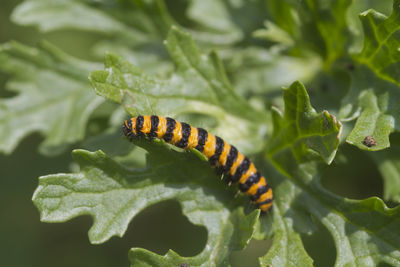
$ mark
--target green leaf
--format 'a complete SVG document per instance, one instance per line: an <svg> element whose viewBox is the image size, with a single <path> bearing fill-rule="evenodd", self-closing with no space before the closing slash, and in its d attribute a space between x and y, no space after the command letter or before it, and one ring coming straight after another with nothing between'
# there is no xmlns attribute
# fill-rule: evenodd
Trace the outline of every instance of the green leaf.
<svg viewBox="0 0 400 267"><path fill-rule="evenodd" d="M352 1L344 0L332 0L324 1L320 0L310 1L299 1L287 0L285 1L270 1L268 4L273 11L272 16L272 20L275 24L289 33L295 41L296 45L295 48L303 48L298 50L298 52L304 54L305 51L313 51L319 54L324 60L324 65L327 69L331 64L345 53L348 46L349 40L348 36L349 32L346 20L346 12Z"/></svg>
<svg viewBox="0 0 400 267"><path fill-rule="evenodd" d="M253 42L251 33L260 27L265 19L268 9L263 1L243 1L199 0L190 1L186 13L187 17L191 22L195 22L196 27L193 27L190 31L196 41L205 45L210 44L227 46L239 43L249 43Z"/></svg>
<svg viewBox="0 0 400 267"><path fill-rule="evenodd" d="M364 40L364 46L362 51L356 58L359 62L367 66L376 73L378 77L393 82L391 83L396 83L400 80L396 75L396 68L399 59L398 52L398 47L399 41L396 32L398 30L399 18L399 13L400 9L398 5L400 2L397 0L393 0L393 9L392 14L388 17L373 10L369 10L361 14L360 17L365 35Z"/></svg>
<svg viewBox="0 0 400 267"><path fill-rule="evenodd" d="M162 45L170 27L174 22L170 16L162 0L140 1L99 1L95 2L82 0L67 1L35 0L27 0L16 7L12 14L12 20L17 24L36 27L42 32L50 32L64 30L70 30L97 33L98 41L88 52L102 58L105 51L113 51L122 55L131 61L141 65L144 69L162 73L170 71L171 67L165 62L166 52Z"/></svg>
<svg viewBox="0 0 400 267"><path fill-rule="evenodd" d="M390 149L385 150L369 154L376 163L381 174L384 182L384 188L383 192L385 200L400 202L400 145L398 137L392 145Z"/></svg>
<svg viewBox="0 0 400 267"><path fill-rule="evenodd" d="M164 39L170 27L178 24L171 16L166 5L163 0L110 1L99 1L94 3L86 0L63 1L39 0L28 0L17 6L12 15L12 20L17 24L36 26L41 32L46 32L64 29L70 29L100 33L110 37L99 44L100 50L109 49L127 52L127 48L134 46L143 53L156 52L161 56L163 51L158 51L159 41ZM196 40L206 45L226 46L241 41L244 37L244 27L249 25L249 20L243 21L236 15L245 9L253 13L257 12L257 16L251 18L256 21L250 25L255 29L258 22L263 20L263 12L258 7L262 5L256 1L253 5L245 4L233 6L222 1L190 1L185 20L191 19L190 30ZM215 14L201 11L211 8ZM210 23L210 16L214 19L218 18L218 22ZM134 53L139 57L144 55ZM71 15L75 18L71 21ZM127 53L132 55L132 51Z"/></svg>
<svg viewBox="0 0 400 267"><path fill-rule="evenodd" d="M24 2L15 9L12 15L12 20L16 23L23 25L30 25L35 26L40 30L45 32L63 29L74 29L102 33L113 37L116 36L126 41L130 41L136 43L147 43L150 37L162 38L167 32L172 22L162 1L137 1L130 3L124 1L114 3L99 2L94 4L84 0L68 1L63 0L59 1L43 0L29 0ZM71 19L72 13L75 19Z"/></svg>
<svg viewBox="0 0 400 267"><path fill-rule="evenodd" d="M278 109L273 109L274 129L272 137L274 141L270 143L268 154L277 159L283 155L280 153L288 153L285 151L290 149L291 157L285 159L286 164L299 164L309 159L310 150L317 152L327 164L331 163L336 153L340 138L342 125L334 116L325 111L318 113L313 109L310 103L309 97L303 85L299 82L294 82L288 89L284 89L283 94L285 105L285 111L283 115Z"/></svg>
<svg viewBox="0 0 400 267"><path fill-rule="evenodd" d="M346 139L347 142L365 150L371 150L371 151L384 149L390 146L389 141L389 134L393 131L394 125L393 117L387 114L386 112L388 108L387 104L389 100L388 95L384 93L378 97L374 93L372 90L365 90L359 97L359 106L362 110L353 129ZM364 141L367 136L373 137L376 141L376 145L372 146Z"/></svg>
<svg viewBox="0 0 400 267"><path fill-rule="evenodd" d="M261 29L257 30L253 33L253 36L257 38L269 40L273 42L275 42L282 45L286 47L292 47L295 43L293 39L288 33L272 22L270 21L265 21L264 23L265 29Z"/></svg>
<svg viewBox="0 0 400 267"><path fill-rule="evenodd" d="M348 48L352 37L346 21L350 0L265 1L208 1L193 0L186 3L160 0L108 1L76 0L72 1L28 0L19 5L11 18L21 25L33 25L43 32L70 29L97 33L104 38L88 52L102 54L106 49L105 70L92 72L90 78L96 93L123 106L131 114L157 114L185 118L219 135L245 152L264 152L266 164L258 164L274 191L275 200L272 216L258 220L258 211L248 212L243 210L243 198L232 198L234 192L225 188L199 153L168 150L162 142L135 142L149 152L146 163L140 148L132 151L116 130L125 115L121 109L109 117L112 128L83 144L91 149L104 148L112 159L101 152L74 150L73 155L81 169L77 173L43 176L33 198L43 221L60 222L82 215L91 215L94 220L89 236L92 243L102 243L114 236L122 236L135 215L155 203L169 199L177 200L191 223L206 226L209 239L203 251L194 257L182 257L172 251L162 256L137 247L130 250L129 257L132 266L209 266L226 266L232 250L242 249L251 238L273 237L273 246L260 260L260 265L310 266L314 263L302 244L301 236L315 232L316 221L328 230L336 246L336 266L375 266L383 263L400 266L400 241L399 208L389 209L378 197L357 201L336 196L324 189L319 181L320 169L331 163L338 148L342 125L332 114L337 110L336 100L327 105L321 98L329 99L331 94L321 95L325 88L334 88L338 99L347 85L343 73L341 60L348 60ZM0 101L0 145L13 146L30 131L40 131L46 135L43 151L54 154L64 145L82 138L88 117L101 100L86 90L87 72L101 67L73 59L45 45L36 49L6 45L0 53L0 68L16 75L9 83L8 88L17 92L17 96ZM354 66L349 94L343 101L339 117L348 120L359 118L346 140L366 150L380 150L389 146L389 135L399 129L398 47L399 0L395 0L392 15L388 18L374 11L361 14L365 35L364 48L360 54L353 56ZM399 177L398 150L391 135L392 148L371 155L383 175L386 199L399 201ZM297 81L283 91L284 111L273 108L272 115L263 108L281 101L276 97L277 88L298 79L310 84L310 93L314 106L328 111L316 112L303 85ZM204 49L219 47L224 65L213 50L207 54L202 54L190 36ZM2 126L1 120L21 111L21 115ZM367 147L364 140L369 135L377 144ZM171 26L179 22L190 34ZM269 22L267 30L259 30L265 20ZM266 133L273 121L274 129L269 137ZM161 44L169 30L166 49ZM176 71L168 60L166 50L174 63ZM41 108L33 113L30 104ZM75 89L74 98L68 94ZM327 73L320 75L321 68Z"/></svg>
<svg viewBox="0 0 400 267"><path fill-rule="evenodd" d="M265 124L266 116L264 112L256 110L246 101L235 93L228 80L221 62L214 52L206 56L202 55L189 35L174 27L170 31L166 44L167 48L178 70L168 79L162 79L150 76L122 59L112 54L107 54L105 60L105 70L95 71L90 74L89 78L97 94L119 103L124 103L126 109L131 115L142 114L155 114L175 116L182 114L203 114L215 118L218 123L217 128L213 129L213 133L219 134L245 151L252 151L263 148L259 144L263 143L262 135L265 134Z"/></svg>
<svg viewBox="0 0 400 267"><path fill-rule="evenodd" d="M320 183L319 171L322 161L329 163L338 146L341 129L341 124L335 120L333 116L326 112L317 114L311 107L308 96L302 85L295 83L284 91L285 110L283 115L276 112L274 118L274 131L268 155L270 161L285 177L273 172L273 169L269 169L271 182L274 186L275 206L281 217L278 233L275 237L273 247L261 261L263 264L282 263L292 265L310 266L311 261L304 251L295 232L310 233L314 230L312 219L320 221L331 234L336 246L337 256L335 266L371 266L385 263L396 266L400 263L400 207L392 209L386 207L381 199L374 197L363 200L351 200L337 196L324 189ZM285 247L284 253L278 254L279 247Z"/></svg>
<svg viewBox="0 0 400 267"><path fill-rule="evenodd" d="M229 44L233 42L240 41L243 37L243 33L240 29L234 22L230 13L229 3L221 1L205 0L195 0L189 2L189 6L187 10L187 17L198 23L198 24L206 29L211 32L215 32L220 33L213 38L213 39L217 40L218 37L220 43L224 43ZM194 31L194 37L205 42L210 42L210 34L197 34Z"/></svg>
<svg viewBox="0 0 400 267"><path fill-rule="evenodd" d="M400 15L399 0L393 1L393 9L392 14L388 17L373 10L369 10L361 14L360 17L363 27L364 33L364 46L362 51L353 57L356 64L352 76L352 84L349 93L343 101L339 116L347 121L358 117L355 127L346 139L347 142L353 144L362 149L375 151L384 149L390 146L389 140L389 136L392 132L400 130L400 124L398 119L400 115L400 83L398 67L400 58L398 49L400 45L400 40L397 32L400 25L399 15ZM365 146L364 139L368 136L373 137L376 141L376 145L372 146Z"/></svg>
<svg viewBox="0 0 400 267"><path fill-rule="evenodd" d="M39 186L34 193L33 200L41 214L41 220L45 222L63 222L82 215L89 215L93 217L93 225L89 232L89 238L92 243L96 244L105 242L113 236L123 236L130 222L140 211L153 204L169 199L175 199L181 204L183 212L193 224L206 226L208 233L208 241L203 251L197 256L184 258L171 251L164 256L160 256L140 249L131 249L130 258L132 266L139 264L152 266L156 265L163 266L185 263L198 266L208 263L212 263L218 266L227 265L229 253L233 250L241 249L247 244L253 233L259 214L258 209L246 215L241 206L243 199L232 199L234 192L226 190L207 163L198 159L195 154L178 152L168 149L159 143L145 142L138 142L149 152L145 169L139 168L125 167L106 156L102 151L92 152L81 150L73 150L74 160L80 165L79 173L48 175L39 178Z"/></svg>
<svg viewBox="0 0 400 267"><path fill-rule="evenodd" d="M294 231L292 227L287 227L287 226L278 208L275 208L273 212L274 222L274 241L272 246L268 252L268 254L260 259L260 266L268 266L269 263L272 266L312 266L313 261L308 255L304 248L299 234Z"/></svg>
<svg viewBox="0 0 400 267"><path fill-rule="evenodd" d="M12 75L6 86L8 90L15 92L16 96L0 99L0 151L7 153L12 152L22 138L33 132L40 132L46 137L40 148L41 152L48 155L58 153L64 149L70 144L83 138L88 118L93 111L103 100L93 94L87 81L87 75L91 70L97 68L96 64L79 60L68 55L46 42L39 44L38 48L33 48L15 42L11 42L0 46L0 69Z"/></svg>
<svg viewBox="0 0 400 267"><path fill-rule="evenodd" d="M232 49L228 54L230 57L226 61L228 75L232 80L235 90L242 95L249 95L249 93L260 95L264 95L268 93L272 95L272 93L278 94L283 86L288 86L295 80L300 80L304 82L310 81L322 67L322 63L320 58L316 56L311 56L299 57L282 55L280 49L276 50L272 49L268 50L256 47L248 47L243 49ZM305 65L310 67L304 68Z"/></svg>

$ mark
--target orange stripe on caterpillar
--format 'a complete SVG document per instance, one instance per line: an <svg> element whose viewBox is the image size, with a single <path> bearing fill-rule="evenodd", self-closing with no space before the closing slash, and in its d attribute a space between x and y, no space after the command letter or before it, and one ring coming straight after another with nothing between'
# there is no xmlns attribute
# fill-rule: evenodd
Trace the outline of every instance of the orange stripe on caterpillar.
<svg viewBox="0 0 400 267"><path fill-rule="evenodd" d="M180 148L189 149L193 148L198 150L208 158L211 165L218 167L231 183L238 183L240 190L250 197L254 204L260 209L265 212L272 208L273 194L264 176L259 173L253 163L233 146L228 144L222 139L209 133L205 130L201 128L195 128L183 122L179 122L171 118L152 115L154 116L140 116L134 117L125 121L123 127L124 134L131 139L146 136L150 138L159 138Z"/></svg>

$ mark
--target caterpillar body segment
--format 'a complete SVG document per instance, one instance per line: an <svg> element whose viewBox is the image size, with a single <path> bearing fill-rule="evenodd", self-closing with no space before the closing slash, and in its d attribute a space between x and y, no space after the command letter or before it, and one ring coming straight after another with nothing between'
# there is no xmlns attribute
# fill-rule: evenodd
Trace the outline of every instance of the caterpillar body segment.
<svg viewBox="0 0 400 267"><path fill-rule="evenodd" d="M123 127L124 134L130 139L144 136L161 139L180 148L189 149L193 148L199 151L207 157L211 165L217 167L220 173L225 175L231 183L238 183L240 191L248 195L258 208L265 212L271 208L273 199L273 195L272 190L267 183L265 177L260 174L253 163L233 146L224 141L222 138L213 135L201 128L195 128L186 123L177 121L171 118L152 115L154 116L140 116L134 117L125 121Z"/></svg>

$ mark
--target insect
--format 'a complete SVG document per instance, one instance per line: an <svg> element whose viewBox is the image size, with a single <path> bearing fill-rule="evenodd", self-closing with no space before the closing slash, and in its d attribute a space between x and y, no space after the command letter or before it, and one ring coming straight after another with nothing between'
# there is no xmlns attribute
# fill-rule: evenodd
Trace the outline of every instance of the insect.
<svg viewBox="0 0 400 267"><path fill-rule="evenodd" d="M271 208L273 199L273 193L265 178L257 170L253 163L233 146L229 144L219 137L211 134L201 128L193 127L186 123L177 121L171 118L153 115L151 116L139 116L126 120L122 128L125 135L131 140L140 137L146 136L150 138L155 138L162 139L171 144L181 148L188 149L194 148L199 151L207 157L211 165L217 167L219 171L227 177L229 183L238 183L240 191L248 195L258 208L265 212Z"/></svg>
<svg viewBox="0 0 400 267"><path fill-rule="evenodd" d="M372 147L377 145L377 142L375 138L371 136L366 136L363 141L362 143L366 146L368 147Z"/></svg>

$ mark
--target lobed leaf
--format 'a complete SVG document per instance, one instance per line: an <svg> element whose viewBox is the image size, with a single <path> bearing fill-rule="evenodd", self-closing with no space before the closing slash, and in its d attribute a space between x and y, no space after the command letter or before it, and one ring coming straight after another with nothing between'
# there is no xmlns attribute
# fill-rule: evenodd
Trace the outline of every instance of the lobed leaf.
<svg viewBox="0 0 400 267"><path fill-rule="evenodd" d="M262 263L270 264L279 262L288 265L300 264L306 266L311 266L311 261L304 252L296 232L310 233L314 229L311 217L321 222L331 234L336 246L337 255L335 266L369 266L383 263L394 265L400 264L400 207L392 209L386 207L381 199L374 197L363 200L351 200L334 195L323 188L320 183L319 171L322 159L329 164L338 146L341 129L341 125L333 116L326 112L317 114L311 107L308 96L303 86L299 83L295 83L284 92L285 110L283 115L275 111L274 122L274 131L271 142L276 145L270 147L268 151L268 158L271 162L286 178L274 173L270 175L271 182L274 186L275 205L281 224L275 237L273 246L266 256L261 259ZM279 247L285 247L284 253L278 254ZM303 142L297 142L303 138Z"/></svg>
<svg viewBox="0 0 400 267"><path fill-rule="evenodd" d="M394 125L393 117L387 114L388 95L385 93L377 97L372 90L365 90L359 97L359 105L362 110L353 129L348 136L346 140L349 143L366 150L380 150L389 147L389 134L393 131ZM366 138L373 137L374 139L374 143L368 143Z"/></svg>
<svg viewBox="0 0 400 267"><path fill-rule="evenodd" d="M6 86L8 90L15 92L16 96L0 99L0 151L7 153L12 152L22 138L33 132L39 131L47 137L40 147L41 152L48 155L57 153L64 149L67 145L83 138L87 122L90 115L103 100L95 95L88 87L86 72L96 68L96 64L79 60L64 53L48 43L43 42L36 48L29 47L15 42L11 42L0 46L0 69L12 75Z"/></svg>
<svg viewBox="0 0 400 267"><path fill-rule="evenodd" d="M177 72L168 79L161 79L148 75L117 56L110 54L106 55L105 62L105 70L95 71L90 74L89 78L96 93L118 103L124 103L126 109L131 115L142 114L155 114L175 116L182 114L203 114L215 118L218 123L217 127L213 132L222 136L228 141L236 145L243 150L247 151L261 149L260 145L253 147L252 143L263 143L262 135L265 130L265 122L266 116L264 112L256 110L246 101L234 92L227 78L222 64L215 53L205 56L201 54L189 34L183 32L177 28L173 27L168 36L166 43L167 48L177 68Z"/></svg>
<svg viewBox="0 0 400 267"><path fill-rule="evenodd" d="M352 74L352 84L349 93L343 101L339 117L350 120L358 117L355 127L346 139L347 142L365 150L370 150L374 151L384 149L390 146L389 137L391 133L400 129L399 119L400 113L400 108L399 101L400 97L399 64L399 55L398 49L400 42L398 31L400 24L399 13L400 15L399 0L394 0L392 14L388 17L373 10L369 10L361 14L360 17L363 27L364 33L364 46L362 51L353 57L356 63L355 68ZM376 141L376 145L370 146L365 145L364 139L368 136L373 137Z"/></svg>
<svg viewBox="0 0 400 267"><path fill-rule="evenodd" d="M141 141L141 145L149 152L145 169L132 167L126 168L113 160L100 151L92 152L81 150L74 150L72 155L80 167L80 171L76 173L51 175L40 177L39 186L34 193L33 200L41 214L41 220L47 222L63 222L82 215L89 215L93 217L93 225L89 232L89 240L95 244L105 242L113 236L122 236L126 230L130 221L142 210L156 203L169 199L175 199L181 204L183 212L193 224L206 226L208 233L208 241L203 251L195 257L182 257L170 250L164 257L141 249L132 249L130 253L131 266L144 265L153 265L168 266L185 263L198 266L205 266L212 262L218 266L226 265L230 251L241 249L247 244L253 233L259 214L258 210L246 215L241 207L238 199L232 201L232 192L227 191L206 162L198 160L193 153L182 153L167 149L160 144Z"/></svg>
<svg viewBox="0 0 400 267"><path fill-rule="evenodd" d="M275 207L273 214L274 222L273 226L274 236L274 241L272 246L266 255L260 258L260 266L268 266L269 263L272 266L313 266L313 261L307 253L304 248L299 234L295 232L291 226L288 227L287 223L282 216L279 209Z"/></svg>
<svg viewBox="0 0 400 267"><path fill-rule="evenodd" d="M272 248L260 260L260 265L310 266L314 263L302 245L300 234L311 234L315 229L314 220L319 221L331 234L337 250L336 266L372 266L381 264L400 265L399 208L390 209L377 197L359 201L338 197L321 187L319 173L322 163L331 164L338 147L342 126L328 111L316 112L303 85L297 81L282 92L285 108L283 114L274 107L272 113L274 129L270 139L264 138L269 113L250 104L239 95L262 94L298 77L310 82L321 68L330 69L335 61L346 56L350 37L345 17L350 1L268 1L271 18L265 16L264 2L191 1L182 20L195 39L204 45L232 46L220 53L226 58L232 58L228 71L233 82L232 86L216 53L201 54L190 35L173 26L167 35L166 48L177 69L171 76L171 64L165 61L164 49L160 43L174 22L162 0L108 2L31 0L23 2L13 14L13 20L24 25L35 25L43 32L69 28L100 33L108 38L95 46L98 51L108 49L123 55L126 60L111 53L106 54L105 70L91 72L90 80L97 94L123 105L130 114L155 114L177 116L207 115L217 121L217 126L211 131L220 135L246 152L260 151L268 144L266 152L268 180L274 191L273 227L274 237ZM136 142L149 152L146 167L136 158L125 158L117 162L102 153L74 150L73 156L81 169L78 173L49 175L41 178L32 200L41 212L42 221L61 222L83 215L91 215L94 221L88 237L92 243L103 243L114 235L122 237L134 215L155 203L168 199L176 199L192 223L205 226L208 231L207 245L198 256L182 257L172 251L162 256L137 247L130 250L129 255L132 266L208 265L227 266L230 251L243 248L254 234L258 239L271 235L271 230L257 224L258 210L248 214L241 209L242 199L232 199L232 192L225 190L205 162L194 157L200 153L184 153L168 150L158 143ZM9 83L9 89L24 93L0 103L0 121L8 121L0 132L5 134L6 151L12 149L23 135L35 130L49 135L42 148L47 153L55 152L60 144L80 139L91 111L102 101L84 93L84 74L98 66L71 58L47 45L34 49L8 43L0 53L0 67L16 75L16 80ZM354 127L346 141L366 150L379 150L389 147L389 135L399 128L398 40L400 0L394 0L393 14L389 18L371 9L361 15L365 35L363 51L353 57L352 84L338 117L349 120L359 117ZM371 155L385 178L385 198L399 202L397 147ZM267 52L245 46L253 41L249 36L266 19L276 28L254 32L266 40L280 43ZM76 88L67 105L60 108L58 100L71 88ZM376 144L366 146L365 137L372 137ZM109 132L99 138L114 139L115 133ZM16 111L22 114L8 122L9 115ZM22 69L29 78L29 83L21 78ZM121 161L129 163L130 168L123 167ZM113 154L117 147L107 147ZM41 108L32 114L36 104ZM33 79L38 85L30 88ZM132 62L145 70L140 69L127 62ZM250 11L251 19L243 14ZM302 70L290 71L291 66ZM290 56L282 55L290 49ZM70 21L71 14L78 17Z"/></svg>
<svg viewBox="0 0 400 267"><path fill-rule="evenodd" d="M163 75L171 73L171 66L166 59L165 49L160 45L172 25L178 25L178 21L191 21L183 26L202 47L217 47L223 51L222 58L229 61L243 53L244 62L228 73L237 91L244 94L250 92L261 93L264 88L279 91L281 86L286 86L294 80L300 79L306 82L321 68L320 58L306 54L303 58L296 55L285 56L279 51L271 56L266 55L266 51L257 51L257 54L248 58L247 48L235 45L242 43L254 43L255 41L251 33L260 28L269 10L262 1L239 2L219 1L190 1L182 14L170 7L170 3L161 0L141 1L122 1L94 2L83 0L66 1L36 0L26 0L15 9L12 15L12 20L21 25L34 26L43 32L55 31L69 29L97 33L102 37L89 52L102 57L106 50L115 53L149 73L155 73ZM304 64L308 64L312 69L303 68ZM252 85L249 80L258 81ZM71 15L77 19L71 20ZM213 11L202 12L206 9ZM175 14L174 18L169 14Z"/></svg>
<svg viewBox="0 0 400 267"><path fill-rule="evenodd" d="M309 160L310 150L317 152L327 164L331 163L336 153L339 143L342 125L334 116L325 111L318 114L312 107L310 103L309 97L303 85L299 82L294 82L288 89L284 89L283 94L285 105L285 111L283 115L275 108L273 115L274 129L272 137L274 141L270 143L268 154L273 155L272 159L281 157L281 153L287 153L287 150L290 150L291 157L284 160L289 164L299 164ZM294 163L289 163L290 160Z"/></svg>

